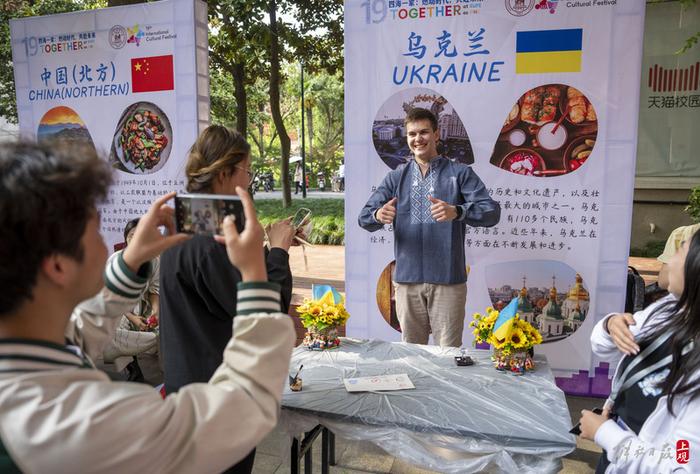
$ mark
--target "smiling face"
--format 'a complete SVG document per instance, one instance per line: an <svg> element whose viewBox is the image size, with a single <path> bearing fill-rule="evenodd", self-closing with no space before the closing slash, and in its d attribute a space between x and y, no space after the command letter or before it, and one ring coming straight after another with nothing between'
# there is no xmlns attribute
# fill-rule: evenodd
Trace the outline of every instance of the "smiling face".
<svg viewBox="0 0 700 474"><path fill-rule="evenodd" d="M427 118L406 123L407 135L407 140L409 148L415 157L417 161L425 163L430 161L438 155L437 150L437 143L439 139L439 132L433 129L431 122Z"/></svg>

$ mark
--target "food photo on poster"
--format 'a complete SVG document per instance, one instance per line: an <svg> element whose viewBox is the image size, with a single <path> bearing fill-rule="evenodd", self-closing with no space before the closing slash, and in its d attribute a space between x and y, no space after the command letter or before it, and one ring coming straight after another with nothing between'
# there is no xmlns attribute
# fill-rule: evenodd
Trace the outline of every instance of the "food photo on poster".
<svg viewBox="0 0 700 474"><path fill-rule="evenodd" d="M123 113L117 124L110 153L110 162L115 169L134 174L147 174L154 173L164 166L170 154L173 134L170 122L166 114L156 105L150 102L138 102L129 106Z"/></svg>
<svg viewBox="0 0 700 474"><path fill-rule="evenodd" d="M490 160L491 164L509 172L524 176L539 177L551 177L564 175L576 171L587 162L595 147L598 130L598 118L594 106L586 95L575 87L563 84L546 84L532 89L523 94L512 107L501 129Z"/></svg>

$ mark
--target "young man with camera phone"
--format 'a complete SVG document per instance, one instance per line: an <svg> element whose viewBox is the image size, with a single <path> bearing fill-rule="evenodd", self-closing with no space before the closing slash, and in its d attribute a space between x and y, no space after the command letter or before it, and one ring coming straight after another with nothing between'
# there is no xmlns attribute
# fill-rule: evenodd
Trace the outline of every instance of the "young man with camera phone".
<svg viewBox="0 0 700 474"><path fill-rule="evenodd" d="M175 193L157 199L140 221L130 246L105 269L107 251L99 231L99 218L94 204L104 198L111 179L108 166L90 150L21 143L0 145L0 285L0 423L0 472L220 472L243 458L275 426L295 335L289 316L279 313L279 287L267 282L262 246L262 231L249 196L242 189L238 191L245 208L246 226L239 235L231 218L224 220L224 236L216 239L225 244L229 260L241 270L238 313L233 320L235 336L224 350L223 362L208 383L193 384L164 399L152 388L144 384L112 382L92 365L90 354L99 354L117 326L121 314L133 306L145 285L150 270L148 262L165 249L189 238L174 232L174 210L165 204ZM160 226L168 228L169 236L160 235Z"/></svg>

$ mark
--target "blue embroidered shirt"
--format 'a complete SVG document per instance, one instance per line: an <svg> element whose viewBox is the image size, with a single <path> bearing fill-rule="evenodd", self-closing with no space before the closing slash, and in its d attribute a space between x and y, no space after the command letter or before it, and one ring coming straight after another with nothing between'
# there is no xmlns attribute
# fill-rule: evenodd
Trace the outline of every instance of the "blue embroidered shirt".
<svg viewBox="0 0 700 474"><path fill-rule="evenodd" d="M394 222L394 246L396 261L394 281L398 283L422 283L451 284L464 283L467 278L464 246L466 225L488 227L496 225L500 217L500 205L489 197L487 189L471 167L439 156L431 161L427 173L423 177L414 159L389 172L362 210L358 220L360 226L373 233L384 226L375 219L375 212L393 197L397 197L396 208L397 212ZM448 222L437 222L431 217L429 195L462 208L459 219Z"/></svg>

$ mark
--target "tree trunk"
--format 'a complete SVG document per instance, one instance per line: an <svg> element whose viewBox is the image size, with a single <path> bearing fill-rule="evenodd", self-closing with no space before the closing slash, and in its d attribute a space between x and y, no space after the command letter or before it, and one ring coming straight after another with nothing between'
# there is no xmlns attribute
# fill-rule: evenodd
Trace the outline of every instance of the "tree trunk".
<svg viewBox="0 0 700 474"><path fill-rule="evenodd" d="M271 112L276 129L280 139L282 155L281 172L281 179L283 195L283 207L286 208L291 205L291 193L289 177L289 162L291 142L285 127L280 108L280 63L279 56L281 46L278 35L278 27L276 19L276 0L270 0L269 5L270 29L270 80L269 89Z"/></svg>
<svg viewBox="0 0 700 474"><path fill-rule="evenodd" d="M235 96L237 108L236 113L236 128L245 138L247 135L247 96L245 88L245 71L243 63L234 63L231 69L235 90Z"/></svg>

